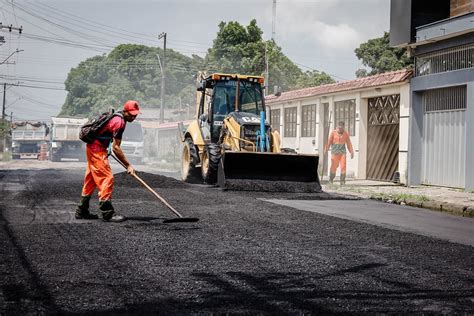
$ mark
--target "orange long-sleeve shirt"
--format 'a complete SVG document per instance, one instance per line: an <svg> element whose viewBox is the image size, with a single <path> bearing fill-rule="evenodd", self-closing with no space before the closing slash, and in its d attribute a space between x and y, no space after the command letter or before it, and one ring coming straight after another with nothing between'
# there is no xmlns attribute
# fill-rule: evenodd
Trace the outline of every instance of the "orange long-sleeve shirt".
<svg viewBox="0 0 474 316"><path fill-rule="evenodd" d="M334 154L346 154L346 144L349 151L353 156L353 147L351 142L350 137L347 131L345 131L341 134L339 134L337 130L333 130L329 136L328 142L325 149L327 151L330 147L331 149L331 153Z"/></svg>

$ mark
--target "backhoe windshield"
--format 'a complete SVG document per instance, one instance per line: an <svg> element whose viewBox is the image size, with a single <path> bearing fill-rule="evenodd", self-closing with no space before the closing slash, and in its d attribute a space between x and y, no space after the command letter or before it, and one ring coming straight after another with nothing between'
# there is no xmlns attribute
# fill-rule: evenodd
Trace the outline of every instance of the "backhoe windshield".
<svg viewBox="0 0 474 316"><path fill-rule="evenodd" d="M214 89L213 112L218 115L225 115L235 110L235 101L237 90L237 80L230 80L228 81L220 81L216 83ZM244 81L240 81L239 89L238 110L244 112L253 113L259 115L260 111L264 110L262 101L263 97L261 85L259 83Z"/></svg>

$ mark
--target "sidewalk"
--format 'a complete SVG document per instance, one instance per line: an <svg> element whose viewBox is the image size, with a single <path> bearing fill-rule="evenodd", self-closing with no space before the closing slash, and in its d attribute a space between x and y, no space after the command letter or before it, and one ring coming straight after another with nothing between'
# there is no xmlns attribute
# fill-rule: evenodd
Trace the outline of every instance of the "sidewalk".
<svg viewBox="0 0 474 316"><path fill-rule="evenodd" d="M389 182L383 182L367 180L348 179L345 186L340 186L339 181L334 181L333 185L324 180L322 184L323 190L328 193L335 193L355 196L366 199L372 199L384 201L390 203L396 203L402 205L406 205L450 213L461 216L474 217L474 193L451 188L430 186L419 186L407 187Z"/></svg>

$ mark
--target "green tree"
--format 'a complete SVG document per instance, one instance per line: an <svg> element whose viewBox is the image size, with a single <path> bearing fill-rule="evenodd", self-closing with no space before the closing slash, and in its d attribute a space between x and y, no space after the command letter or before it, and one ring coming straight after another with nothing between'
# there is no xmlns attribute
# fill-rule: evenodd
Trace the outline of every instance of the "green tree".
<svg viewBox="0 0 474 316"><path fill-rule="evenodd" d="M158 107L160 103L161 70L158 60L158 54L162 56L163 51L159 48L128 44L118 46L107 55L97 56L87 59L71 70L65 82L65 86L68 93L60 115L77 116L93 115L111 108L119 108L127 99L135 99L145 107ZM169 49L167 53L167 66L166 107L174 107L178 106L178 100L187 103L194 101L194 95L189 93L189 87L194 85L193 77L204 61L197 56L188 57Z"/></svg>
<svg viewBox="0 0 474 316"><path fill-rule="evenodd" d="M206 69L210 72L221 72L236 73L258 75L264 75L266 67L265 57L268 56L269 72L269 87L277 85L286 90L298 88L298 81L301 76L307 77L288 57L283 54L280 47L278 47L274 41L264 41L262 38L262 32L254 18L246 27L236 22L221 22L216 37L213 42L213 46L209 49L205 59Z"/></svg>
<svg viewBox="0 0 474 316"><path fill-rule="evenodd" d="M195 78L198 71L236 73L256 75L264 75L266 67L266 58L269 65L269 87L279 86L287 90L334 82L325 72L310 71L304 72L286 56L273 40L267 41L262 40L262 32L254 19L246 26L241 25L237 22L221 22L212 46L204 58L195 55L188 57L168 48L166 59L166 107L176 109L186 104L195 105ZM116 47L110 53L90 58L82 62L76 67L71 69L65 82L65 86L68 94L59 115L76 116L91 116L112 108L119 108L127 99L135 99L144 107L159 107L161 98L160 91L162 75L158 55L162 57L163 53L162 49L142 45L124 44Z"/></svg>
<svg viewBox="0 0 474 316"><path fill-rule="evenodd" d="M385 32L383 37L371 39L366 42L361 44L355 51L356 56L362 61L363 65L372 69L367 74L360 70L355 74L359 76L379 74L384 72L402 69L413 65L413 59L408 57L405 49L390 47L389 40L389 33Z"/></svg>
<svg viewBox="0 0 474 316"><path fill-rule="evenodd" d="M297 81L297 85L302 88L306 87L310 87L317 86L325 84L333 83L336 81L335 80L331 78L331 76L324 72L320 72L315 70L313 71L307 71L300 76Z"/></svg>

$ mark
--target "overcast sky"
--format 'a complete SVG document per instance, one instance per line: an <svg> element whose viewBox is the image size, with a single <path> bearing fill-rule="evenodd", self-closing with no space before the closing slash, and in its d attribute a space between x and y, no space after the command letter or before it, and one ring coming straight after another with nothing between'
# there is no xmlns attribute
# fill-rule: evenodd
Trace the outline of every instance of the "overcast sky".
<svg viewBox="0 0 474 316"><path fill-rule="evenodd" d="M23 26L23 33L2 31L5 41L0 47L0 63L13 53L7 61L0 65L0 83L20 83L24 86L7 86L7 116L12 112L14 120L34 119L45 120L59 112L66 96L63 84L70 69L86 58L108 52L118 43L136 43L163 47L156 35L167 31L168 47L187 55L196 54L204 56L216 34L220 21L237 21L245 26L255 17L265 39L272 38L272 0L62 0L0 0L0 22L4 25ZM286 55L304 70L317 69L331 74L335 80L354 79L355 71L362 66L353 51L360 43L372 38L382 36L384 31L389 31L389 0L277 0L276 27L275 39Z"/></svg>

